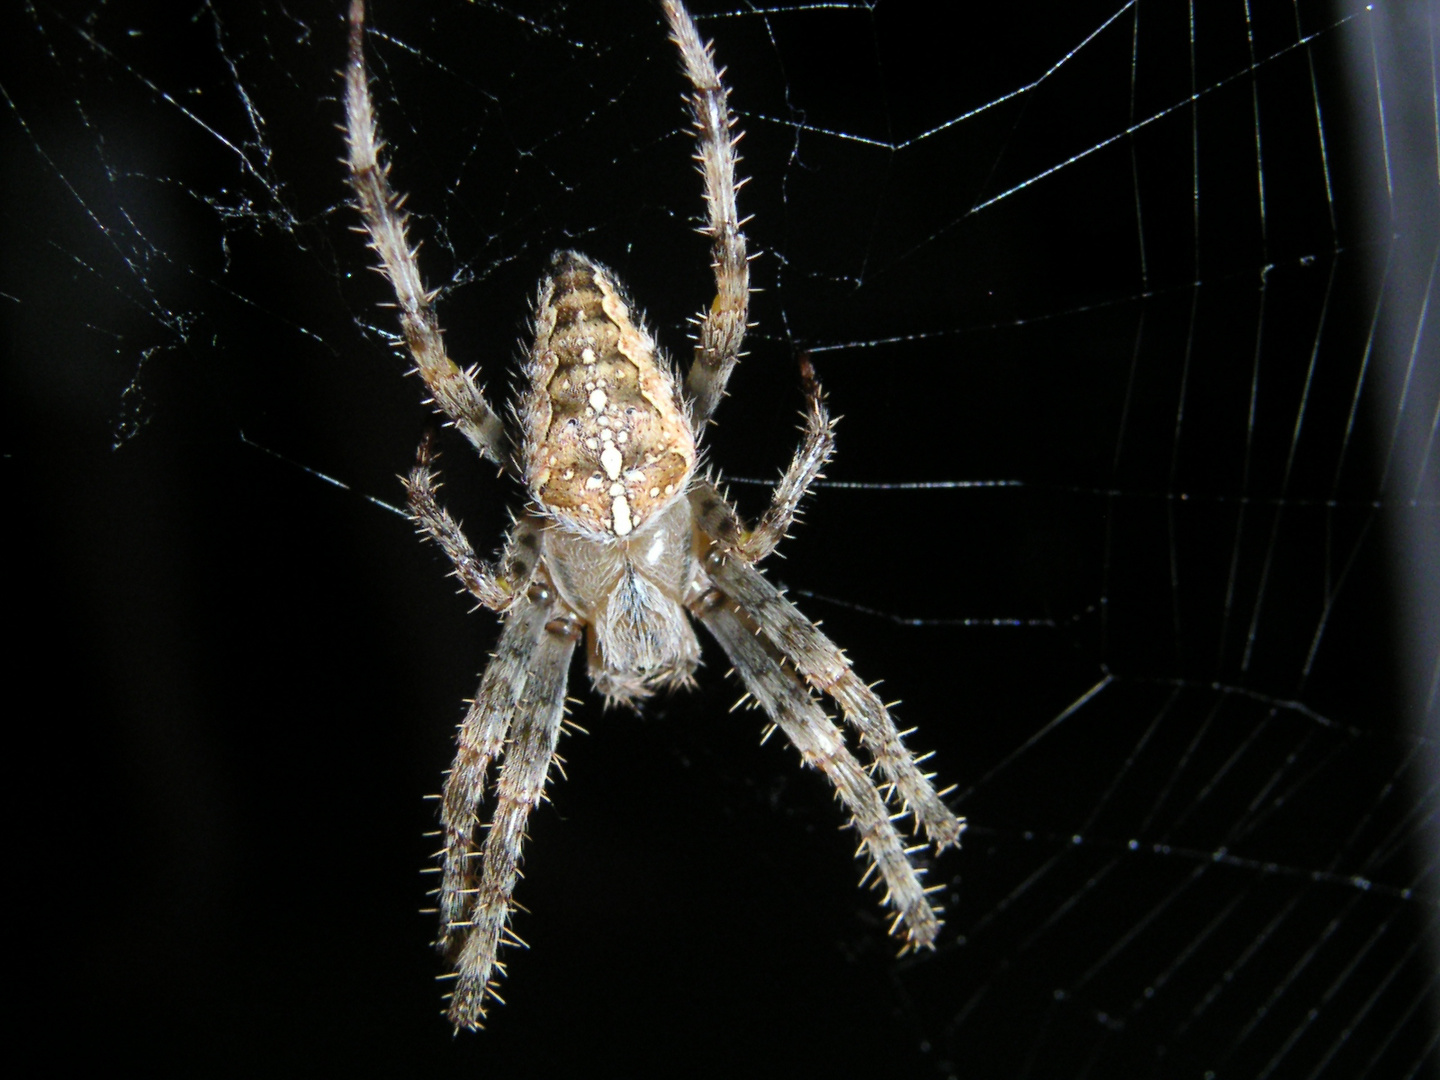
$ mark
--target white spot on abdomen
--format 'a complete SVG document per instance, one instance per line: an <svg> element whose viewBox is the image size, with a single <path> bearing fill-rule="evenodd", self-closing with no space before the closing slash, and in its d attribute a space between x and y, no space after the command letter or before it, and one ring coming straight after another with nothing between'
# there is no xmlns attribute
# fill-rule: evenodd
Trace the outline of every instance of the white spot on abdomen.
<svg viewBox="0 0 1440 1080"><path fill-rule="evenodd" d="M613 529L616 536L625 536L632 530L632 524L628 502L624 495L614 497L612 507Z"/></svg>

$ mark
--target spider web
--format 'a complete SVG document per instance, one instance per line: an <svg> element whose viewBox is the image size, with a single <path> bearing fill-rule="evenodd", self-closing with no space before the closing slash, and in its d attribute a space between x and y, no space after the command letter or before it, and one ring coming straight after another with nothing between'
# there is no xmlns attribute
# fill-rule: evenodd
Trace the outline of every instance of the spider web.
<svg viewBox="0 0 1440 1080"><path fill-rule="evenodd" d="M1437 407L1437 17L1433 6L1238 0L1217 6L1143 0L962 14L963 35L933 24L919 4L796 4L703 11L742 121L758 326L710 444L742 507L753 513L794 442L797 353L808 350L842 420L839 455L803 526L769 570L888 692L971 825L963 850L934 861L949 919L937 953L896 961L876 898L859 891L825 786L742 711L712 649L699 692L657 703L642 720L577 704L565 771L531 828L516 954L489 1032L452 1042L441 1025L415 873L450 730L495 630L453 597L436 556L384 511L426 421L388 346L393 326L343 200L337 71L345 50L338 4L198 3L181 18L144 4L30 2L6 11L1 85L7 474L28 581L14 588L25 683L45 687L19 829L45 949L29 973L35 1032L90 1031L46 1043L56 1059L137 1058L248 1076L283 1059L297 1072L547 1074L599 1064L730 1075L1406 1077L1437 1074ZM369 40L378 107L452 351L502 389L532 284L551 250L572 245L615 267L673 349L711 288L674 56L649 6L381 2ZM515 493L450 443L447 496L479 547L500 534Z"/></svg>

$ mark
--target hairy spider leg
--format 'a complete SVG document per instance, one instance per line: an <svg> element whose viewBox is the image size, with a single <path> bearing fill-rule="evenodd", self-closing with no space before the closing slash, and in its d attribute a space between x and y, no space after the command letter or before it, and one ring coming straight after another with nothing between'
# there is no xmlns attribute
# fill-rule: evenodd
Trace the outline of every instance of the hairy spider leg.
<svg viewBox="0 0 1440 1080"><path fill-rule="evenodd" d="M685 383L692 427L698 437L717 407L741 350L747 326L749 302L749 275L746 243L736 205L736 194L746 181L734 179L738 158L734 150L743 133L730 134L736 123L727 106L728 92L713 61L713 44L702 42L686 9L675 0L665 0L662 6L693 91L688 99L696 130L697 149L696 160L703 178L708 220L701 233L711 238L711 255L717 293L710 307L699 317L699 335Z"/></svg>
<svg viewBox="0 0 1440 1080"><path fill-rule="evenodd" d="M581 630L574 617L559 614L554 592L544 585L533 585L524 604L524 614L512 613L509 619L524 618L527 628L533 613L545 619L528 655L517 658L523 665L521 677L513 680L517 699L502 770L496 789L496 801L483 848L483 858L466 935L455 959L456 981L446 1015L457 1030L478 1028L485 1014L485 997L498 997L493 986L499 948L505 942L528 816L544 797L545 786L562 725L569 665Z"/></svg>
<svg viewBox="0 0 1440 1080"><path fill-rule="evenodd" d="M447 355L440 326L433 308L434 294L425 288L416 257L407 237L408 217L388 181L389 164L379 160L383 143L378 137L364 57L364 0L352 0L349 12L349 58L345 73L346 133L350 181L371 247L381 259L381 271L395 290L405 342L437 408L462 432L482 455L502 464L508 464L507 441L503 423L475 381L473 371L462 371Z"/></svg>
<svg viewBox="0 0 1440 1080"><path fill-rule="evenodd" d="M698 490L699 498L692 499L699 527L753 564L766 558L788 534L791 526L801 517L798 507L835 453L834 426L824 402L823 392L808 360L802 360L801 367L806 403L802 413L802 442L772 493L769 506L754 529L745 528L734 511L712 488Z"/></svg>
<svg viewBox="0 0 1440 1080"><path fill-rule="evenodd" d="M864 852L878 869L888 891L883 901L896 911L895 933L903 923L907 937L907 948L932 947L941 923L929 901L917 870L911 863L885 803L870 777L845 745L843 737L805 685L793 673L785 669L772 644L756 633L755 625L740 606L732 600L719 599L696 613L723 648L747 690L799 751L805 764L823 771L850 813Z"/></svg>
<svg viewBox="0 0 1440 1080"><path fill-rule="evenodd" d="M527 585L536 568L540 548L539 526L532 518L523 518L511 529L498 567L477 557L461 526L438 502L439 474L431 467L437 458L431 435L427 434L418 448L416 464L404 482L410 514L420 533L440 546L454 567L453 573L482 606L497 612L505 612Z"/></svg>
<svg viewBox="0 0 1440 1080"><path fill-rule="evenodd" d="M446 777L441 806L442 847L442 876L438 907L441 921L436 945L445 956L457 953L470 928L479 868L473 862L476 850L474 836L490 764L501 757L515 717L522 707L530 663L552 614L548 605L525 601L518 603L504 623L500 639L482 677L477 693L457 731L456 753Z"/></svg>
<svg viewBox="0 0 1440 1080"><path fill-rule="evenodd" d="M550 605L536 605L526 593L536 569L540 544L539 524L527 516L516 523L509 535L499 571L476 557L459 524L437 503L438 476L433 470L432 439L428 434L419 447L416 464L406 481L411 515L421 532L440 546L455 567L453 573L486 608L509 613L476 695L457 731L457 749L442 795L442 880L439 896L440 931L437 945L446 956L457 951L469 925L476 880L472 860L478 807L483 799L488 766L500 757L526 681L528 661L553 616Z"/></svg>
<svg viewBox="0 0 1440 1080"><path fill-rule="evenodd" d="M847 723L856 731L862 745L900 798L902 809L912 814L938 852L958 844L966 823L947 807L908 748L883 702L854 672L843 652L743 557L726 557L718 550L707 560L706 571L716 586L738 604L765 637L793 665L814 689L833 698L840 705Z"/></svg>

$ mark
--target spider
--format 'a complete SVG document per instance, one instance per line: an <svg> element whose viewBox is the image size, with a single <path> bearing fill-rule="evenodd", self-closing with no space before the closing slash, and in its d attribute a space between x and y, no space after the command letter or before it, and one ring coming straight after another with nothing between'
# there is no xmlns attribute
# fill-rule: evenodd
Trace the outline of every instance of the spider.
<svg viewBox="0 0 1440 1080"><path fill-rule="evenodd" d="M709 475L697 475L698 445L739 356L747 327L749 276L746 242L736 208L737 133L720 72L680 0L660 4L688 80L717 295L699 317L694 355L682 382L611 271L573 250L553 254L533 306L534 335L511 425L494 410L474 376L448 358L433 303L406 235L407 220L382 160L364 58L364 3L351 0L344 100L350 185L380 269L394 288L405 344L436 408L484 455L525 486L528 496L495 563L478 559L458 523L438 502L433 440L426 436L405 485L417 531L442 547L466 591L504 619L499 641L457 734L457 752L442 794L438 948L454 967L447 1014L455 1029L480 1027L502 966L499 948L517 941L508 926L528 814L542 799L564 717L568 668L582 642L591 683L609 706L637 707L656 690L690 686L701 656L692 618L719 641L750 697L834 785L870 862L861 884L877 870L906 949L932 948L941 922L894 822L908 813L938 851L958 843L965 822L950 811L904 743L884 703L853 672L841 650L804 617L756 567L788 532L799 503L833 454L833 426L809 361L801 363L805 397L801 445L755 527L745 525ZM874 764L867 772L819 703L828 694ZM502 760L483 844L476 835L488 769Z"/></svg>

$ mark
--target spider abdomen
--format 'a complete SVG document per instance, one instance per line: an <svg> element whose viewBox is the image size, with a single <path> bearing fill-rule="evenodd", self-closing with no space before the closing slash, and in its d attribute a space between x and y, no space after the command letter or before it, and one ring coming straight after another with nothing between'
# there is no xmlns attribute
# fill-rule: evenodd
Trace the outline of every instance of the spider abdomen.
<svg viewBox="0 0 1440 1080"><path fill-rule="evenodd" d="M576 252L558 252L540 288L535 315L535 340L527 366L528 386L521 404L524 472L532 494L543 509L569 527L587 535L623 538L630 535L682 494L695 463L695 444L670 366L643 325L633 318L622 290L607 270Z"/></svg>

